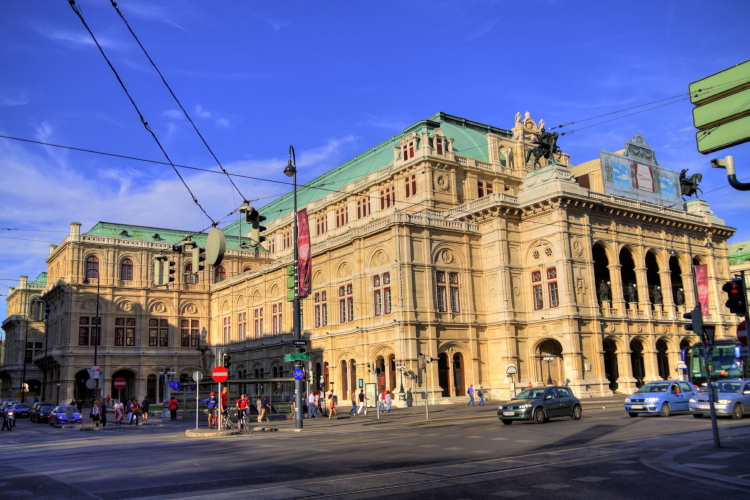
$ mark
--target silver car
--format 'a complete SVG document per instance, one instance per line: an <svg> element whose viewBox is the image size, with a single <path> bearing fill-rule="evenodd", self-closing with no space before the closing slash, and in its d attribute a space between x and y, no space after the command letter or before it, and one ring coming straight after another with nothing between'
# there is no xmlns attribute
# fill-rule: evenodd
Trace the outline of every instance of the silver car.
<svg viewBox="0 0 750 500"><path fill-rule="evenodd" d="M731 416L735 419L741 419L745 413L750 412L750 380L736 379L730 380L721 380L713 384L717 395L715 403L715 408L717 416ZM707 391L695 395L689 401L689 409L693 416L697 418L710 413Z"/></svg>

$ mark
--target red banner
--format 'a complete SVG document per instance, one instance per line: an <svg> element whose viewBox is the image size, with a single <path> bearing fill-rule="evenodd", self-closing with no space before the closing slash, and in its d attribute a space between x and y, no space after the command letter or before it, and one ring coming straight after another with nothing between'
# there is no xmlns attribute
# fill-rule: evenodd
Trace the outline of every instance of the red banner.
<svg viewBox="0 0 750 500"><path fill-rule="evenodd" d="M297 213L298 231L298 257L299 297L304 297L310 294L311 285L311 248L309 224L306 209L302 209Z"/></svg>
<svg viewBox="0 0 750 500"><path fill-rule="evenodd" d="M694 268L695 275L698 292L698 299L701 309L702 314L705 318L709 313L708 306L709 306L708 302L709 290L708 284L707 265L695 265Z"/></svg>

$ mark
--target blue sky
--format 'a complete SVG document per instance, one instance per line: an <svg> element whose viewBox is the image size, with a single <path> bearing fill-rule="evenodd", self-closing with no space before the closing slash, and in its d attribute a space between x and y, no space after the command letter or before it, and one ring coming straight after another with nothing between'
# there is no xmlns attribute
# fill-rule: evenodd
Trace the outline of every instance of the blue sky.
<svg viewBox="0 0 750 500"><path fill-rule="evenodd" d="M405 127L439 111L510 129L517 111L555 126L683 94L691 82L750 59L747 27L750 15L749 1L422 1L342 2L183 0L179 2L119 0L120 9L228 172L283 181L288 145L295 145L300 183L314 177L400 132ZM163 157L67 0L5 2L0 26L0 135L162 161ZM49 244L61 242L73 221L82 222L84 232L99 220L197 231L210 225L170 167L41 146L0 138L0 294L5 295L23 273L33 278L44 270ZM574 165L596 158L601 150L617 151L638 132L655 150L662 166L704 174L703 192L716 214L738 230L733 242L750 240L750 226L745 222L750 195L728 187L724 172L710 169L709 158L734 154L741 179L750 180L750 143L704 157L696 151L690 101L679 102L565 135L558 142ZM101 43L144 116L175 164L216 169L215 163L107 0L78 0L85 19ZM223 221L242 201L224 176L180 170L211 218ZM289 189L285 185L235 178L241 192L259 207ZM619 116L613 116L560 128L562 133ZM5 317L5 301L1 301L0 316Z"/></svg>

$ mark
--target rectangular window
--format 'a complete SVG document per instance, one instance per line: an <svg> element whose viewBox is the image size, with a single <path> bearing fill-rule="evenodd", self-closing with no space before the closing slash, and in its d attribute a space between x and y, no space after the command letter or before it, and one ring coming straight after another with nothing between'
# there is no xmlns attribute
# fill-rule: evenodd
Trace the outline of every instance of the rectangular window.
<svg viewBox="0 0 750 500"><path fill-rule="evenodd" d="M549 302L551 308L558 307L559 303L558 291L558 287L556 282L552 282L548 284L549 290Z"/></svg>
<svg viewBox="0 0 750 500"><path fill-rule="evenodd" d="M402 145L402 154L403 158L405 161L410 159L414 157L415 156L414 141L409 142Z"/></svg>
<svg viewBox="0 0 750 500"><path fill-rule="evenodd" d="M380 316L382 313L382 290L378 289L374 291L374 312L375 316Z"/></svg>
<svg viewBox="0 0 750 500"><path fill-rule="evenodd" d="M282 310L283 302L281 302L272 306L272 331L274 335L278 335L282 333L283 328L282 319Z"/></svg>
<svg viewBox="0 0 750 500"><path fill-rule="evenodd" d="M395 190L394 186L389 186L380 191L380 209L383 210L391 207L395 205Z"/></svg>
<svg viewBox="0 0 750 500"><path fill-rule="evenodd" d="M255 337L258 338L262 337L263 333L263 308L255 308L254 311L254 325Z"/></svg>
<svg viewBox="0 0 750 500"><path fill-rule="evenodd" d="M543 308L543 298L542 289L541 285L533 286L534 310L539 310Z"/></svg>
<svg viewBox="0 0 750 500"><path fill-rule="evenodd" d="M235 340L241 341L245 339L247 334L247 313L243 312L238 314L237 322L238 324L238 338Z"/></svg>
<svg viewBox="0 0 750 500"><path fill-rule="evenodd" d="M96 327L101 324L101 318L93 317L79 317L79 345L82 346L95 345L95 341L97 341L98 333L99 328ZM97 345L101 345L99 338L97 344Z"/></svg>
<svg viewBox="0 0 750 500"><path fill-rule="evenodd" d="M159 347L169 347L169 324L167 319L160 319L159 338Z"/></svg>
<svg viewBox="0 0 750 500"><path fill-rule="evenodd" d="M316 220L316 235L321 235L326 233L327 231L327 218L326 214L321 214Z"/></svg>
<svg viewBox="0 0 750 500"><path fill-rule="evenodd" d="M181 333L181 347L196 347L199 345L200 337L200 327L199 320L192 320L184 319L180 321Z"/></svg>
<svg viewBox="0 0 750 500"><path fill-rule="evenodd" d="M336 222L336 227L339 228L345 226L348 222L348 214L347 207L345 206L335 210Z"/></svg>
<svg viewBox="0 0 750 500"><path fill-rule="evenodd" d="M190 335L189 320L184 319L180 321L181 331L181 347L190 347Z"/></svg>
<svg viewBox="0 0 750 500"><path fill-rule="evenodd" d="M368 197L358 199L357 204L357 218L360 219L369 215L370 215L370 198Z"/></svg>
<svg viewBox="0 0 750 500"><path fill-rule="evenodd" d="M384 310L385 314L390 314L392 309L391 306L391 291L390 287L386 287L385 289L384 287Z"/></svg>
<svg viewBox="0 0 750 500"><path fill-rule="evenodd" d="M379 316L383 314L390 314L391 310L391 302L390 287L386 286L390 284L390 273L384 273L381 275L375 275L373 278L373 295L374 315Z"/></svg>
<svg viewBox="0 0 750 500"><path fill-rule="evenodd" d="M459 292L458 283L458 273L449 273L450 295L450 306L451 312L456 313L460 312Z"/></svg>
<svg viewBox="0 0 750 500"><path fill-rule="evenodd" d="M446 289L444 286L438 286L436 292L437 290L437 306L439 312L447 312Z"/></svg>
<svg viewBox="0 0 750 500"><path fill-rule="evenodd" d="M340 322L344 323L353 321L354 317L353 292L353 288L352 284L347 284L349 285L339 287L339 292L340 300L339 304L340 310Z"/></svg>
<svg viewBox="0 0 750 500"><path fill-rule="evenodd" d="M483 181L479 180L478 183L478 196L480 198L493 193L493 187L492 182L488 181Z"/></svg>
<svg viewBox="0 0 750 500"><path fill-rule="evenodd" d="M532 282L540 282L541 280L541 272L539 271L535 271L533 272L532 273Z"/></svg>
<svg viewBox="0 0 750 500"><path fill-rule="evenodd" d="M227 316L223 318L223 332L224 344L230 343L231 339L231 316Z"/></svg>
<svg viewBox="0 0 750 500"><path fill-rule="evenodd" d="M435 137L435 140L434 138L435 143L436 151L438 155L442 155L443 153L443 139L439 137Z"/></svg>
<svg viewBox="0 0 750 500"><path fill-rule="evenodd" d="M169 324L168 319L158 318L149 318L149 346L153 347L157 346L162 347L168 347L169 343L168 341L169 335Z"/></svg>
<svg viewBox="0 0 750 500"><path fill-rule="evenodd" d="M275 246L276 240L275 238L271 238L267 243L268 245L268 249L271 254L275 253Z"/></svg>
<svg viewBox="0 0 750 500"><path fill-rule="evenodd" d="M136 322L135 318L124 318L120 317L115 319L115 346L135 346L135 326Z"/></svg>
<svg viewBox="0 0 750 500"><path fill-rule="evenodd" d="M282 249L287 249L291 247L291 231L292 230L283 232L282 237Z"/></svg>
<svg viewBox="0 0 750 500"><path fill-rule="evenodd" d="M406 197L408 198L412 196L416 195L416 173L406 177L405 180L405 189Z"/></svg>
<svg viewBox="0 0 750 500"><path fill-rule="evenodd" d="M327 325L327 312L326 295L326 291L321 293L315 294L314 298L315 306L314 313L315 311L315 327L321 327Z"/></svg>

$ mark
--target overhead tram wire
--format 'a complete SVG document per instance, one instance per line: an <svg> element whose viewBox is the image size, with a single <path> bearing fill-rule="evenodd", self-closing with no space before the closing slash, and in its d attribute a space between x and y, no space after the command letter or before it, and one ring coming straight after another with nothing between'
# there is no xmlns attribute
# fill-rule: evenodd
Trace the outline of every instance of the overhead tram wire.
<svg viewBox="0 0 750 500"><path fill-rule="evenodd" d="M110 0L112 5L122 20L152 66L158 74L164 84L203 143L222 171L243 200L247 200L244 195L233 181L199 130L179 100L161 72L144 47L119 8L117 4L114 0Z"/></svg>
<svg viewBox="0 0 750 500"><path fill-rule="evenodd" d="M139 116L140 119L145 128L151 135L169 163L191 196L194 202L212 223L215 222L205 210L199 202L177 169L169 156L153 131L148 124L134 100L130 94L122 80L93 33L84 19L80 8L76 6L75 0L68 0L71 7L79 18L112 71Z"/></svg>

